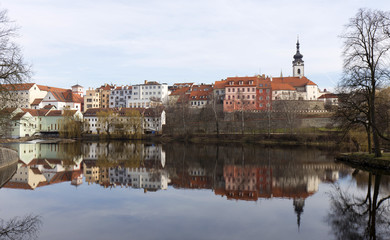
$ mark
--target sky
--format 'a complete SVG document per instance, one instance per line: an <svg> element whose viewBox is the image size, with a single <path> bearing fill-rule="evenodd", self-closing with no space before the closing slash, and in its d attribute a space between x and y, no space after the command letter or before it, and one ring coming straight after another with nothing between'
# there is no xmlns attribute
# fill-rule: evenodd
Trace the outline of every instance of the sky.
<svg viewBox="0 0 390 240"><path fill-rule="evenodd" d="M0 9L8 9L8 15L19 27L17 41L22 49L25 60L32 65L33 73L31 82L57 87L68 88L78 83L85 88L98 87L105 83L112 83L118 85L142 84L145 80L171 84L179 82L209 83L235 76L253 76L259 73L275 77L292 75L292 62L298 36L305 66L305 75L322 89L331 89L336 86L342 72L342 41L339 37L350 18L354 16L359 8L390 10L390 0L302 0L298 1L284 0L145 0L7 0L0 0Z"/></svg>

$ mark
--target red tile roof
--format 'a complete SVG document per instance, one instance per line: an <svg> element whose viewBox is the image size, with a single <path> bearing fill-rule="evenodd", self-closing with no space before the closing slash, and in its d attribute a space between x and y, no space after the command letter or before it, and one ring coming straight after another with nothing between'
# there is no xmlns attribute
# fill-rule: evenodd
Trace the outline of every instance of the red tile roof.
<svg viewBox="0 0 390 240"><path fill-rule="evenodd" d="M272 78L272 83L283 83L288 84L295 88L299 87L303 87L307 85L317 85L305 77L278 77L276 78Z"/></svg>
<svg viewBox="0 0 390 240"><path fill-rule="evenodd" d="M190 92L190 87L181 87L183 88L179 88L174 91L169 95L171 96L179 96L187 94L191 93Z"/></svg>
<svg viewBox="0 0 390 240"><path fill-rule="evenodd" d="M54 91L59 92L70 91L72 90L67 89L52 87L41 85L37 85L40 90L43 91L51 92Z"/></svg>
<svg viewBox="0 0 390 240"><path fill-rule="evenodd" d="M54 96L57 101L62 102L70 102L79 103L83 103L83 97L82 97L78 94L74 93L70 90L65 90L67 91L51 91L52 95Z"/></svg>
<svg viewBox="0 0 390 240"><path fill-rule="evenodd" d="M271 86L273 91L276 90L290 90L295 91L296 89L292 86L289 84L285 83L271 82Z"/></svg>
<svg viewBox="0 0 390 240"><path fill-rule="evenodd" d="M11 120L18 120L22 119L22 117L27 113L23 112L19 112L21 113L17 113L17 114L13 116Z"/></svg>
<svg viewBox="0 0 390 240"><path fill-rule="evenodd" d="M338 96L337 95L332 93L327 93L329 94L324 94L319 97L319 99L336 98L338 98Z"/></svg>
<svg viewBox="0 0 390 240"><path fill-rule="evenodd" d="M0 84L0 89L5 89L9 91L20 91L32 89L30 88L36 83L23 83L19 84Z"/></svg>
<svg viewBox="0 0 390 240"><path fill-rule="evenodd" d="M38 98L34 99L34 101L30 104L33 105L39 105L41 103L43 99L41 98Z"/></svg>
<svg viewBox="0 0 390 240"><path fill-rule="evenodd" d="M21 109L25 112L29 112L32 116L45 116L49 110L47 109L29 109L23 108Z"/></svg>

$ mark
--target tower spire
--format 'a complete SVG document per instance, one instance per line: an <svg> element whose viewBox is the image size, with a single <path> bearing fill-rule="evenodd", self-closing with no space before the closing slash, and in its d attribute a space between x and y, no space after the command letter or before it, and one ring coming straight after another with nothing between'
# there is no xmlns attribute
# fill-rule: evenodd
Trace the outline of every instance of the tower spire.
<svg viewBox="0 0 390 240"><path fill-rule="evenodd" d="M299 36L297 36L296 51L295 55L293 57L294 59L292 63L293 65L293 76L296 77L300 77L304 76L304 65L303 56L300 52L300 49Z"/></svg>

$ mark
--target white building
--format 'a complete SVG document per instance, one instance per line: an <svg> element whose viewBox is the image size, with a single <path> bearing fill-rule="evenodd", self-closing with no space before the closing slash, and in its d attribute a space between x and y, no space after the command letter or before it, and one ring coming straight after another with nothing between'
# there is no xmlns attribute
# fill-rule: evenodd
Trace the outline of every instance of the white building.
<svg viewBox="0 0 390 240"><path fill-rule="evenodd" d="M11 107L30 108L35 99L39 98L43 99L46 96L47 92L44 88L43 86L38 85L34 83L27 83L25 84L20 84L6 85L8 84L1 86L4 87L9 93L9 99L3 103L4 108L5 107Z"/></svg>
<svg viewBox="0 0 390 240"><path fill-rule="evenodd" d="M43 133L54 132L58 133L61 128L62 120L65 116L69 116L81 122L83 117L80 111L76 110L66 110L44 109L37 109L15 108L11 109L7 108L1 111L2 114L8 114L10 119L9 125L10 131L9 135L13 138L16 138L32 136L39 133Z"/></svg>
<svg viewBox="0 0 390 240"><path fill-rule="evenodd" d="M125 108L127 105L127 101L133 98L132 86L119 86L112 90L111 90L109 106L109 108Z"/></svg>
<svg viewBox="0 0 390 240"><path fill-rule="evenodd" d="M64 109L73 110L77 110L82 111L82 105L84 101L82 97L77 93L76 92L72 92L72 90L67 90L65 91L52 91L48 92L44 98L43 97L42 103L44 106L48 105L52 105L56 107L57 110L66 110Z"/></svg>
<svg viewBox="0 0 390 240"><path fill-rule="evenodd" d="M272 100L317 100L322 94L316 84L304 76L304 61L302 60L303 56L299 50L299 41L297 41L297 47L296 54L293 56L294 60L292 63L293 65L293 77L284 77L282 76L275 78L270 77L272 89Z"/></svg>
<svg viewBox="0 0 390 240"><path fill-rule="evenodd" d="M148 191L166 190L170 181L167 171L160 169L135 168L126 168L116 167L109 169L110 184L117 186L127 186L135 188L142 188Z"/></svg>
<svg viewBox="0 0 390 240"><path fill-rule="evenodd" d="M110 133L114 133L116 131L115 126L116 123L126 122L128 117L127 114L126 116L127 111L139 111L140 115L139 121L142 121L143 133L162 133L162 128L166 123L166 114L164 110L160 108L120 108L122 109L115 108L111 109L99 108L92 108L87 110L84 114L85 129L88 129L88 133L92 134L96 134L103 133L106 128L106 124L104 127L97 116L99 112L110 112L113 114L109 117L111 118L109 130Z"/></svg>
<svg viewBox="0 0 390 240"><path fill-rule="evenodd" d="M133 85L132 97L127 99L127 108L147 108L156 106L160 105L164 105L168 104L168 85L165 83L161 84L154 81L147 81L145 80L144 84Z"/></svg>

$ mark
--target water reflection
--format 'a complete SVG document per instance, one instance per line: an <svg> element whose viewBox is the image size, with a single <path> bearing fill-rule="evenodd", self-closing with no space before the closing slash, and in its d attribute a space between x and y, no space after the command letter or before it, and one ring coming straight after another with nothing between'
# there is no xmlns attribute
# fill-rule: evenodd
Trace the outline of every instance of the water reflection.
<svg viewBox="0 0 390 240"><path fill-rule="evenodd" d="M374 171L362 171L356 170L353 175L356 180L357 185L361 188L366 188L360 194L356 195L341 187L335 184L334 190L330 193L331 203L331 210L327 217L327 221L332 227L333 232L337 239L388 239L390 232L389 226L390 224L390 207L388 199L390 198L388 185L390 182L390 177L381 175Z"/></svg>
<svg viewBox="0 0 390 240"><path fill-rule="evenodd" d="M332 190L330 201L330 212L327 217L327 223L337 239L363 239L367 238L380 239L386 236L389 219L387 195L390 188L388 177L356 170L342 164L334 163L332 155L324 151L304 148L264 148L253 145L242 146L230 145L189 145L176 143L170 144L148 144L129 142L88 142L90 143L58 144L18 144L13 147L19 151L20 160L16 174L3 188L26 189L32 190L42 187L62 183L77 187L81 185L94 186L102 191L109 189L116 189L120 191L130 191L140 189L147 193L167 190L204 189L226 202L256 203L262 200L282 200L288 204L295 228L296 233L305 225L309 200L320 191L321 186L339 186ZM357 187L342 189L343 182L352 181Z"/></svg>
<svg viewBox="0 0 390 240"><path fill-rule="evenodd" d="M41 217L37 215L28 215L23 217L15 217L11 219L6 221L7 220L0 219L0 239L18 240L27 239L37 239L42 224Z"/></svg>

